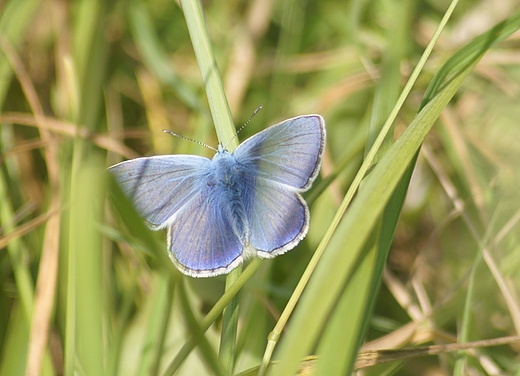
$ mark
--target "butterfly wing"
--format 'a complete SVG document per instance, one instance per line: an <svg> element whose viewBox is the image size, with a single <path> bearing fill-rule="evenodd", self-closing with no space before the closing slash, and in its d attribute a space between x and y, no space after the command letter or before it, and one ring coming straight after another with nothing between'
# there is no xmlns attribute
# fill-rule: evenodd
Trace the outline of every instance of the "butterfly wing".
<svg viewBox="0 0 520 376"><path fill-rule="evenodd" d="M267 129L251 137L238 147L234 154L247 175L256 177L245 192L249 192L244 198L250 232L250 242L261 258L272 258L295 247L308 231L309 211L305 202L298 192L308 189L319 171L325 140L325 130L323 118L318 115L307 115L288 120Z"/></svg>
<svg viewBox="0 0 520 376"><path fill-rule="evenodd" d="M254 193L254 197L250 204L251 209L247 210L247 215L250 232L250 243L256 250L259 257L266 258L271 258L284 253L295 247L306 235L309 225L309 211L305 202L300 194L277 183L273 183L263 179L258 179Z"/></svg>
<svg viewBox="0 0 520 376"><path fill-rule="evenodd" d="M172 216L197 194L206 177L210 160L199 156L179 155L161 156L139 158L119 163L109 168L114 175L124 193L133 201L135 207L142 217L146 219L152 229L164 228Z"/></svg>
<svg viewBox="0 0 520 376"><path fill-rule="evenodd" d="M241 143L233 154L237 159L246 163L255 165L257 177L266 179L296 188L301 191L308 189L317 175L321 164L321 159L325 143L325 124L323 118L318 115L305 115L283 121L260 132Z"/></svg>
<svg viewBox="0 0 520 376"><path fill-rule="evenodd" d="M137 210L149 223L153 229L168 227L168 247L170 258L183 273L196 277L208 277L229 272L242 262L244 231L243 226L238 226L236 215L222 191L222 187L214 184L214 170L209 159L196 156L175 155L140 158L123 162L109 168L116 178L123 191L133 202Z"/></svg>
<svg viewBox="0 0 520 376"><path fill-rule="evenodd" d="M195 277L210 277L226 273L238 266L243 260L242 254L244 247L245 231L239 222L243 222L244 218L237 218L221 186L206 183L196 195L175 216L168 228L168 242L169 256L176 266L185 274Z"/></svg>

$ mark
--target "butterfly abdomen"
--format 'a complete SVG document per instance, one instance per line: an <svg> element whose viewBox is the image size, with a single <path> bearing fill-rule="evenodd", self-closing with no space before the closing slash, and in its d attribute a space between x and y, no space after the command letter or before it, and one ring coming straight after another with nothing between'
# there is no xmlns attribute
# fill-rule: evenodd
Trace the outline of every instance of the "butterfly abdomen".
<svg viewBox="0 0 520 376"><path fill-rule="evenodd" d="M228 210L235 221L233 230L238 236L244 245L249 242L249 227L247 219L244 195L247 195L247 185L244 179L245 175L243 170L234 157L226 152L218 153L212 161L215 165L213 176L213 180L219 193L217 199L221 210Z"/></svg>

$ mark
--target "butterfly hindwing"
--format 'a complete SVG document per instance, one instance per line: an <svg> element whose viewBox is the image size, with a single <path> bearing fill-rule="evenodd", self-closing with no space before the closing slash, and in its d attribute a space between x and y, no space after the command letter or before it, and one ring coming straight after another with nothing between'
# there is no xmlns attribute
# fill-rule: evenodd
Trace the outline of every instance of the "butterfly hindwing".
<svg viewBox="0 0 520 376"><path fill-rule="evenodd" d="M247 217L251 234L250 239L251 245L257 250L257 254L263 258L271 258L283 253L295 247L306 234L308 229L309 217L308 209L302 197L292 189L288 189L283 185L260 178L257 179L252 202L246 207L250 207Z"/></svg>
<svg viewBox="0 0 520 376"><path fill-rule="evenodd" d="M174 155L172 156L160 156L139 158L119 163L109 168L114 175L124 193L131 199L135 207L142 217L146 219L152 229L164 228L171 217L188 201L199 192L201 184L211 161L204 157L185 155Z"/></svg>
<svg viewBox="0 0 520 376"><path fill-rule="evenodd" d="M243 226L236 226L239 219L233 213L226 196L212 186L205 184L195 196L176 214L168 228L168 247L171 259L183 273L197 277L207 277L225 273L234 268L242 262L243 242L245 235Z"/></svg>

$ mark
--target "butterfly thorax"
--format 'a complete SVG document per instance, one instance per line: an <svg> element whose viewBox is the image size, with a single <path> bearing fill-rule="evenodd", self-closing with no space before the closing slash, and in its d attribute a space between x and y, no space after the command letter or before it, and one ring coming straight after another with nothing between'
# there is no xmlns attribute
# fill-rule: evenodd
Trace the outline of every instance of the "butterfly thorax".
<svg viewBox="0 0 520 376"><path fill-rule="evenodd" d="M213 189L218 191L219 202L229 209L236 222L236 231L243 240L248 237L247 233L246 204L244 200L244 177L245 171L241 165L234 156L227 151L221 148L211 161L212 166L211 171L212 176L211 181L214 185Z"/></svg>
<svg viewBox="0 0 520 376"><path fill-rule="evenodd" d="M226 188L232 190L236 188L237 180L237 176L241 174L239 174L236 158L226 150L219 150L212 160L212 165L213 176L215 183Z"/></svg>

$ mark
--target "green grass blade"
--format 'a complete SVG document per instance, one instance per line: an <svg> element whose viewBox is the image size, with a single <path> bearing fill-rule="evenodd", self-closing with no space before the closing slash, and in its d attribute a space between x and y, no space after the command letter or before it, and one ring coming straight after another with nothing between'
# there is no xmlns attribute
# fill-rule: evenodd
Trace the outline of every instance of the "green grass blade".
<svg viewBox="0 0 520 376"><path fill-rule="evenodd" d="M33 309L34 297L33 281L29 271L23 260L27 251L23 243L20 239L14 239L7 245L7 251L11 261L19 295L23 314L29 324ZM13 222L14 216L14 212L9 201L5 200L9 196L7 188L7 182L2 172L0 172L0 196L3 204L0 207L0 219L4 227L4 230L7 234L14 230Z"/></svg>
<svg viewBox="0 0 520 376"><path fill-rule="evenodd" d="M226 145L232 140L235 135L235 129L234 125L225 94L222 81L206 27L204 19L202 7L198 0L182 0L181 3L186 20L195 53L204 84L205 89L211 113L216 130L219 142ZM238 145L238 141L236 137L228 147L230 152Z"/></svg>
<svg viewBox="0 0 520 376"><path fill-rule="evenodd" d="M205 24L202 7L198 0L183 0L181 3L185 16L196 57L202 76L212 116L215 126L219 142L227 147L231 153L238 144L238 140L234 137L236 133L228 103L225 94L222 81ZM230 373L234 369L235 356L236 336L238 321L238 297L234 297L224 312L224 320L221 341L221 350L220 354L222 361ZM226 289L230 288L241 274L241 267L234 269L227 277Z"/></svg>
<svg viewBox="0 0 520 376"><path fill-rule="evenodd" d="M23 308L19 303L12 308L11 315L9 319L9 325L4 342L2 352L0 355L0 375L21 376L26 374L25 370L26 366L26 357L29 333L29 323L23 311Z"/></svg>
<svg viewBox="0 0 520 376"><path fill-rule="evenodd" d="M442 90L443 86L448 84L450 80L455 78L470 65L472 65L475 60L479 60L487 50L495 44L503 40L515 32L520 29L520 11L519 11L498 24L469 43L460 49L448 59L438 71L428 87L422 101L422 106L429 102L435 95Z"/></svg>
<svg viewBox="0 0 520 376"><path fill-rule="evenodd" d="M230 287L213 307L211 310L201 322L201 329L203 333L215 322L222 312L240 291L244 285L259 267L261 263L261 259L253 259L244 270L234 284ZM197 343L196 339L191 337L184 345L176 356L169 365L164 374L165 376L174 374L182 364L186 358L196 345Z"/></svg>
<svg viewBox="0 0 520 376"><path fill-rule="evenodd" d="M149 317L141 355L138 360L139 364L136 371L136 375L157 375L159 366L160 355L162 350L163 342L171 307L173 296L173 284L167 279L162 276L157 279L157 288L152 297L152 306Z"/></svg>
<svg viewBox="0 0 520 376"><path fill-rule="evenodd" d="M82 167L78 172L76 190L73 195L73 199L71 209L72 229L75 240L74 248L69 251L75 253L76 262L74 271L77 297L75 310L76 320L76 348L78 360L81 366L88 375L105 375L105 346L110 346L103 341L104 335L103 324L106 320L103 303L103 283L102 272L103 268L102 239L98 226L102 219L105 190L104 180L106 173L100 158L89 158L82 163Z"/></svg>
<svg viewBox="0 0 520 376"><path fill-rule="evenodd" d="M302 297L294 316L291 328L282 344L279 356L282 361L280 367L276 369L274 376L294 374L301 359L311 348L315 342L320 331L337 300L342 287L350 277L371 231L409 164L413 159L424 138L443 109L455 93L477 62L477 60L458 75L418 114L416 118L380 161L359 191L358 196L353 202L349 210L340 223L328 247L309 282L307 290ZM304 332L292 328L307 328Z"/></svg>
<svg viewBox="0 0 520 376"><path fill-rule="evenodd" d="M180 297L184 315L189 329L196 339L202 357L207 366L212 370L215 375L220 376L224 376L230 374L230 373L210 344L204 335L204 325L197 320L189 304L186 293L184 284L180 283L177 288Z"/></svg>
<svg viewBox="0 0 520 376"><path fill-rule="evenodd" d="M225 364L227 370L232 372L235 366L236 350L236 344L238 328L239 308L239 300L237 294L230 302L230 303L224 310L222 329L221 340L219 352L219 355ZM242 271L242 267L239 267L230 272L226 279L226 291L230 289L240 276Z"/></svg>
<svg viewBox="0 0 520 376"><path fill-rule="evenodd" d="M365 247L360 264L347 284L323 336L319 342L316 375L342 375L350 373L356 359L358 349L369 325L372 310L378 294L382 274L393 239L401 208L392 204L393 196L384 212L393 216L383 215L380 223L369 237L370 241ZM403 1L390 9L392 13L385 15L388 19L388 42L381 69L381 79L377 85L368 129L367 152L374 143L383 125L399 96L400 74L400 67L406 52L406 45L407 36L410 32L412 11L415 1ZM393 126L381 147L379 156L385 152L393 141ZM399 186L395 193L401 192L403 199L406 193L406 187Z"/></svg>
<svg viewBox="0 0 520 376"><path fill-rule="evenodd" d="M105 25L106 7L105 1L99 0L82 0L74 4L77 6L76 13L76 21L74 25L73 56L73 61L79 84L80 90L79 120L81 124L92 130L100 128L101 110L103 94L102 88L105 80L105 72L108 59L109 48L103 34Z"/></svg>
<svg viewBox="0 0 520 376"><path fill-rule="evenodd" d="M316 375L345 375L350 373L356 358L357 350L361 344L364 332L369 318L368 309L373 298L373 294L377 287L371 284L373 279L378 280L378 276L374 273L380 269L376 265L376 261L381 264L381 260L377 260L378 250L373 246L367 246L359 266L355 270L347 283L345 291L340 296L333 313L325 326L323 335L319 342L317 352L319 359L317 363Z"/></svg>
<svg viewBox="0 0 520 376"><path fill-rule="evenodd" d="M11 0L2 5L3 8L0 14L0 37L5 38L12 46L16 48L22 40L23 36L35 13L41 2L38 0L21 1ZM12 74L12 69L10 63L0 49L0 77L3 77L0 81L0 104L4 104L9 86L11 82L9 78Z"/></svg>

